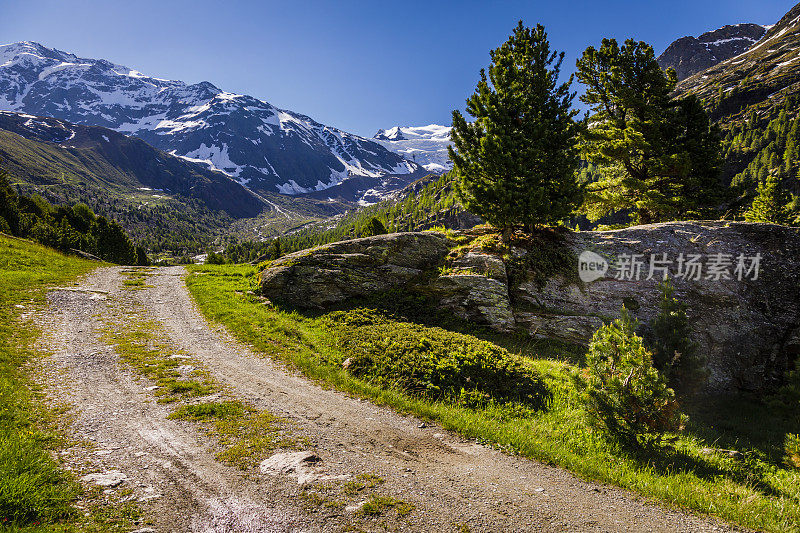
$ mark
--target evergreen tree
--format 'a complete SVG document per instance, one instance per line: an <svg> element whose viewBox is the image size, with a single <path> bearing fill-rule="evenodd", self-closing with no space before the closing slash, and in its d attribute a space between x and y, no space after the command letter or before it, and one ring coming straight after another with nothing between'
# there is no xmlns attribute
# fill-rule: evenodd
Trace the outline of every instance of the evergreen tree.
<svg viewBox="0 0 800 533"><path fill-rule="evenodd" d="M653 355L653 364L666 378L669 386L675 390L685 393L694 392L705 382L709 374L704 356L699 352L697 343L691 340L691 329L686 312L686 306L674 296L674 287L668 279L660 285L660 311L651 324L652 334L651 344Z"/></svg>
<svg viewBox="0 0 800 533"><path fill-rule="evenodd" d="M778 224L789 224L790 216L788 205L791 199L789 193L782 187L780 178L774 173L770 173L765 180L759 182L756 193L756 196L750 208L744 215L746 221L751 222L766 222Z"/></svg>
<svg viewBox="0 0 800 533"><path fill-rule="evenodd" d="M387 230L385 226L378 218L373 216L366 225L362 233L362 236L366 237L387 234Z"/></svg>
<svg viewBox="0 0 800 533"><path fill-rule="evenodd" d="M120 225L116 221L111 221L100 215L93 223L90 229L90 236L92 240L95 254L102 259L118 264L131 265L137 264L137 254L134 246Z"/></svg>
<svg viewBox="0 0 800 533"><path fill-rule="evenodd" d="M621 318L601 327L594 333L586 358L586 368L575 378L588 413L595 423L605 430L608 436L622 444L636 446L656 442L664 432L679 431L684 421L673 391L668 387L664 378L653 365L652 355L646 348L642 339L634 334L637 324L623 306Z"/></svg>
<svg viewBox="0 0 800 533"><path fill-rule="evenodd" d="M458 110L453 112L452 146L449 151L457 178L458 190L465 208L508 234L515 227L521 226L529 230L538 225L555 223L568 217L580 200L581 194L575 176L579 161L576 146L578 128L573 119L577 111L570 109L575 93L570 93L571 77L566 83L557 83L564 54L552 53L544 27L527 28L520 22L507 42L490 53L492 63L487 73L481 69L481 78L474 93L467 101L467 111L475 120L469 124Z"/></svg>
<svg viewBox="0 0 800 533"><path fill-rule="evenodd" d="M8 184L7 177L7 173L0 167L0 232L9 233L13 235L18 235L19 231L20 215L17 195L13 188Z"/></svg>
<svg viewBox="0 0 800 533"><path fill-rule="evenodd" d="M148 266L151 264L145 249L141 246L136 246L135 251L136 249L136 264L139 266Z"/></svg>
<svg viewBox="0 0 800 533"><path fill-rule="evenodd" d="M718 131L712 126L699 100L694 95L677 101L670 98L677 81L674 70L662 71L657 62L652 47L645 43L628 40L620 47L614 39L603 39L600 49L589 47L577 62L577 78L587 87L581 101L591 106L592 114L584 131L583 153L586 159L597 166L599 179L587 187L585 211L594 220L615 212L628 211L636 223L649 223L680 217L695 216L716 206L719 199L719 166L721 149Z"/></svg>

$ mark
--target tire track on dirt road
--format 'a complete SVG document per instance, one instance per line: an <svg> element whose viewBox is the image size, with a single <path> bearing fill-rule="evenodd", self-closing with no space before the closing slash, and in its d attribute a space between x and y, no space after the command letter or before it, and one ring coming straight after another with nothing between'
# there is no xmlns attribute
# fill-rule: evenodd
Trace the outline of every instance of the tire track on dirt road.
<svg viewBox="0 0 800 533"><path fill-rule="evenodd" d="M412 503L416 508L409 516L382 524L378 519L358 523L360 528L417 531L487 531L735 531L722 522L663 507L616 487L583 481L564 470L499 452L460 438L438 427L320 386L278 363L258 355L217 326L210 326L196 308L184 284L186 272L181 266L155 269L142 290L123 291L121 268L100 268L81 282L81 288L107 290L109 299L131 300L131 309L162 324L167 341L194 358L235 397L290 420L298 434L308 438L330 474L356 475L374 472L384 480L379 492ZM93 315L101 313L108 303L86 293L55 291L42 321L48 345L55 355L49 366L64 373L59 389L78 413L73 428L78 435L93 437L100 448L116 450L103 458L138 481L154 486L162 496L148 503L162 531L217 530L221 531L338 530L352 522L347 510L319 513L304 507L303 494L293 479L263 475L256 469L244 473L215 461L194 426L166 419L170 408L157 403L146 390L148 382L135 376L100 338L101 320Z"/></svg>

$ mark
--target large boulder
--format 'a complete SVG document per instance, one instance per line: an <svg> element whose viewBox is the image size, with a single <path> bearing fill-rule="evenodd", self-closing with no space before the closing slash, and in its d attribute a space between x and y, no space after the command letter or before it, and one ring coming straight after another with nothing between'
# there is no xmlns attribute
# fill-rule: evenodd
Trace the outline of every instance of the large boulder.
<svg viewBox="0 0 800 533"><path fill-rule="evenodd" d="M438 265L442 263L450 248L449 240L441 234L428 232L383 235L333 243L310 250L293 253L272 262L269 267L260 273L260 285L262 293L271 299L302 308L321 308L418 282L435 272Z"/></svg>
<svg viewBox="0 0 800 533"><path fill-rule="evenodd" d="M300 307L325 308L352 299L399 288L428 296L436 305L467 321L488 326L502 332L517 331L535 337L586 345L599 325L617 317L624 304L642 324L643 333L659 310L659 284L666 268L678 298L686 304L694 337L708 361L711 372L708 390L767 390L781 382L787 370L794 368L800 351L800 234L798 230L774 225L725 222L677 222L634 227L616 231L564 233L555 239L541 236L515 242L507 248L479 231L459 235L457 242L435 233L402 233L346 241L292 254L275 261L261 273L261 289L268 298ZM595 268L593 277L585 275L587 267ZM686 275L690 264L700 268ZM759 257L757 273L752 261Z"/></svg>

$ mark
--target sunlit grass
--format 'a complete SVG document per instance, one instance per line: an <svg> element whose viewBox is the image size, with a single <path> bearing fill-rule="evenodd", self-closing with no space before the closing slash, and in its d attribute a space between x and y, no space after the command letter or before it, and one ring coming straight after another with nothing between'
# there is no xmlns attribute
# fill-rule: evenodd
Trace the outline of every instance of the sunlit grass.
<svg viewBox="0 0 800 533"><path fill-rule="evenodd" d="M178 350L160 339L166 338L161 325L155 321L129 318L120 322L110 322L104 333L104 340L114 346L120 357L140 373L155 382L158 402L177 405L168 418L191 421L200 424L215 441L216 452L215 457L222 462L244 469L252 468L278 448L296 448L299 443L308 444L304 439L293 437L286 421L267 411L260 411L237 399L227 399L219 401L203 401L203 397L224 392L222 386L195 360L188 353ZM182 374L179 369L183 365L195 367L187 374Z"/></svg>
<svg viewBox="0 0 800 533"><path fill-rule="evenodd" d="M234 335L266 356L284 361L315 380L398 410L439 422L445 428L513 453L564 467L585 478L615 484L670 505L720 517L743 526L768 531L800 531L800 471L785 468L779 456L772 453L772 448L783 449L783 433L798 433L799 413L776 413L758 402L741 398L727 400L728 409L711 402L690 407L695 420L673 445L648 455L619 449L591 428L570 378L574 354L557 355L548 347L547 358L539 358L529 345L521 355L544 379L553 396L549 408L523 417L509 419L502 411L469 409L441 401L430 401L391 389L381 388L353 377L343 367L325 362L343 360L348 356L339 352L323 319L267 306L261 299L248 294L255 271L252 266L193 266L186 284L202 312L211 320L226 326ZM744 460L705 449L723 447L742 451Z"/></svg>
<svg viewBox="0 0 800 533"><path fill-rule="evenodd" d="M30 365L38 355L32 346L41 332L29 322L23 322L21 316L43 305L47 287L64 285L95 268L98 264L62 254L31 242L0 235L0 530L35 531L113 531L129 529L137 510L120 507L112 511L96 505L90 506L88 516L72 507L73 501L80 496L86 496L72 475L62 469L51 453L62 442L54 424L58 412L45 406L39 392L30 375Z"/></svg>

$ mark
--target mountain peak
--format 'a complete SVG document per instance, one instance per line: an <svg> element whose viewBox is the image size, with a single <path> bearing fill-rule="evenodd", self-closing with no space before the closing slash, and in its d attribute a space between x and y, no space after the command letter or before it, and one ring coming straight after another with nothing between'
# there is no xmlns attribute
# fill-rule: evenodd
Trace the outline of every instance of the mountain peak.
<svg viewBox="0 0 800 533"><path fill-rule="evenodd" d="M227 92L206 81L190 85L180 81L156 78L103 59L85 59L31 42L20 42L0 47L0 110L15 111L61 119L78 124L104 127L138 137L159 149L223 172L254 190L295 194L326 190L356 176L363 191L382 187L386 177L401 176L401 185L414 180L423 171L419 166L377 143L319 123L302 114L276 108L267 102L250 96ZM358 187L349 187L356 196Z"/></svg>
<svg viewBox="0 0 800 533"><path fill-rule="evenodd" d="M432 124L426 126L408 127L396 126L387 130L380 129L373 138L388 149L404 157L421 165L430 172L438 174L444 173L452 168L447 148L450 144L450 127Z"/></svg>
<svg viewBox="0 0 800 533"><path fill-rule="evenodd" d="M375 136L373 137L374 139L392 141L405 140L402 130L401 126L396 126L387 130L379 129Z"/></svg>
<svg viewBox="0 0 800 533"><path fill-rule="evenodd" d="M60 61L78 60L75 56L55 49L51 49L33 41L22 41L20 42L0 45L0 65L7 67L14 63L26 60L33 62Z"/></svg>
<svg viewBox="0 0 800 533"><path fill-rule="evenodd" d="M706 32L698 37L688 36L678 39L669 45L665 51L658 57L658 63L664 69L671 67L675 69L679 80L683 80L699 72L726 60L744 53L762 39L767 31L766 27L751 23L742 23L734 25L727 25L712 31Z"/></svg>

